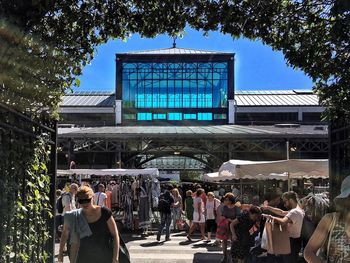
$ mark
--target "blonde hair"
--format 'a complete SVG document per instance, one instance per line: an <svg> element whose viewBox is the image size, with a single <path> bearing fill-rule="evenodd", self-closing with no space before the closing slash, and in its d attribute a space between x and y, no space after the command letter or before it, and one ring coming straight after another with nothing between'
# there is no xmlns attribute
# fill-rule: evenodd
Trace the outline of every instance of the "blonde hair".
<svg viewBox="0 0 350 263"><path fill-rule="evenodd" d="M213 192L208 192L207 196L213 196L211 197L215 198L215 196Z"/></svg>
<svg viewBox="0 0 350 263"><path fill-rule="evenodd" d="M79 188L77 194L77 198L80 199L89 199L93 197L94 193L91 187L85 185L80 187Z"/></svg>
<svg viewBox="0 0 350 263"><path fill-rule="evenodd" d="M176 197L179 197L180 195L179 190L176 188L175 188L171 191L174 193L176 193Z"/></svg>
<svg viewBox="0 0 350 263"><path fill-rule="evenodd" d="M190 190L189 190L187 191L186 192L186 196L192 196L193 194L194 193Z"/></svg>

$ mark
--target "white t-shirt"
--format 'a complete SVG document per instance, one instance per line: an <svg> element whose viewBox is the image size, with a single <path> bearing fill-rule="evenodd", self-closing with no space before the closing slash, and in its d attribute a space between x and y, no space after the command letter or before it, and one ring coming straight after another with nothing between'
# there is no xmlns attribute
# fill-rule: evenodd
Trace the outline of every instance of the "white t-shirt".
<svg viewBox="0 0 350 263"><path fill-rule="evenodd" d="M302 228L303 220L305 214L303 210L298 206L297 207L289 211L286 217L287 217L294 223L288 223L287 227L289 234L290 237L293 238L298 238L301 236L301 232Z"/></svg>
<svg viewBox="0 0 350 263"><path fill-rule="evenodd" d="M221 202L217 199L212 200L214 201L209 201L209 199L207 199L206 206L206 219L208 220L212 219L216 219L214 213L214 207L217 211L217 209L220 205Z"/></svg>
<svg viewBox="0 0 350 263"><path fill-rule="evenodd" d="M105 193L101 192L98 192L94 194L94 203L99 206L104 206L105 204L105 200L107 199L107 195Z"/></svg>
<svg viewBox="0 0 350 263"><path fill-rule="evenodd" d="M71 193L65 193L62 195L62 199L63 211L62 216L64 216L67 211L67 209L69 208L69 204L71 206L71 210L75 210L76 208L75 197L74 195L73 197Z"/></svg>
<svg viewBox="0 0 350 263"><path fill-rule="evenodd" d="M194 212L198 213L198 207L201 203L201 211L203 214L204 210L204 204L201 197L195 197L194 200L194 205L193 203L194 208Z"/></svg>

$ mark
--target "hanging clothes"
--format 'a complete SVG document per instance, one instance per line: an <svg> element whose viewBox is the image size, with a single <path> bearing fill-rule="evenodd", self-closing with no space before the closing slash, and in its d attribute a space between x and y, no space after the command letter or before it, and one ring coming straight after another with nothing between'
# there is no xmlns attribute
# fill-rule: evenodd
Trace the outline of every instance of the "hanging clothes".
<svg viewBox="0 0 350 263"><path fill-rule="evenodd" d="M158 208L159 198L161 193L161 189L159 180L155 178L153 178L152 183L152 208L154 209Z"/></svg>
<svg viewBox="0 0 350 263"><path fill-rule="evenodd" d="M146 229L147 228L150 226L150 209L149 196L147 190L147 186L148 185L144 184L143 185L140 189L140 195L139 214L139 224L140 228Z"/></svg>

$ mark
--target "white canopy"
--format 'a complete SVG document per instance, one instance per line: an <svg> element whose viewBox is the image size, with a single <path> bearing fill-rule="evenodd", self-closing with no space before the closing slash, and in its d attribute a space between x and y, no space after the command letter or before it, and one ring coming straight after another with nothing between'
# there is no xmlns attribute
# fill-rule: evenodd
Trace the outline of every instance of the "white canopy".
<svg viewBox="0 0 350 263"><path fill-rule="evenodd" d="M72 174L87 176L95 175L100 176L131 176L145 175L149 175L153 177L158 177L159 173L158 169L154 168L147 168L145 169L77 169L63 170L59 170L57 171L57 175L61 176L68 175L74 175Z"/></svg>
<svg viewBox="0 0 350 263"><path fill-rule="evenodd" d="M203 179L206 181L221 181L237 179L271 180L272 179L282 180L306 178L328 178L328 159L293 159L291 160L269 161L257 161L235 160L231 160L222 164L217 173L212 173L204 175Z"/></svg>

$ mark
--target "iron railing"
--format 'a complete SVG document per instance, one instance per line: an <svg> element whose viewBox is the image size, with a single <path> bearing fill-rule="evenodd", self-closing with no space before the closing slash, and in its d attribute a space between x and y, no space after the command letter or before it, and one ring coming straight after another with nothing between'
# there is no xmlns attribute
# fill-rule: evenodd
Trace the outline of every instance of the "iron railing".
<svg viewBox="0 0 350 263"><path fill-rule="evenodd" d="M23 218L16 216L16 210L18 207L17 200L21 199L24 207L27 205L28 187L29 180L26 164L23 160L30 155L34 156L35 143L39 137L44 135L48 137L48 142L50 149L49 161L45 164L47 168L50 179L49 185L50 189L49 195L50 209L53 216L55 213L55 188L56 166L56 144L57 128L56 121L50 120L50 118L44 114L37 120L16 111L4 104L0 103L0 200L1 204L0 215L0 261L5 263L14 262L43 262L42 255L47 254L49 259L45 262L54 262L54 219L49 215L48 211L41 211L42 217L46 222L44 227L36 222L30 209L25 212ZM23 242L28 235L32 235L33 244L28 244ZM20 168L19 163L25 166Z"/></svg>

